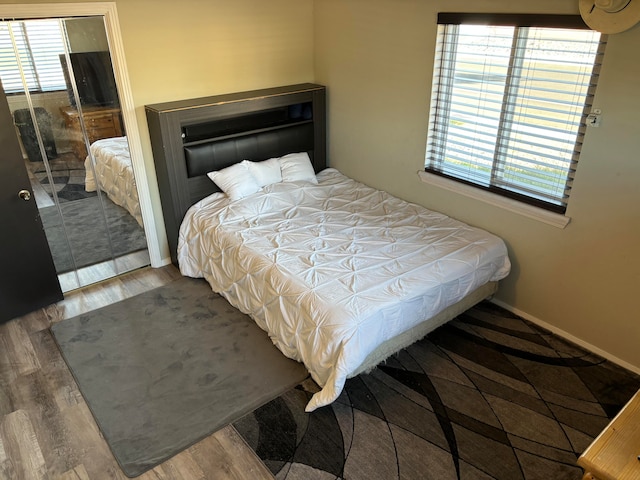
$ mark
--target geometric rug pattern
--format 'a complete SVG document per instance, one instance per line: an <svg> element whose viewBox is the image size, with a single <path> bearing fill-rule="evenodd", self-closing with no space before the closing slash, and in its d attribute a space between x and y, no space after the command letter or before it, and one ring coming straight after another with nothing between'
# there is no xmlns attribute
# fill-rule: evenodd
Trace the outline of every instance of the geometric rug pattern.
<svg viewBox="0 0 640 480"><path fill-rule="evenodd" d="M53 181L51 183L43 162L28 162L28 166L32 173L52 199L55 190L60 203L82 199L97 196L96 192L87 192L85 189L85 178L86 172L83 160L79 160L73 153L62 153L56 158L48 160L50 170Z"/></svg>
<svg viewBox="0 0 640 480"><path fill-rule="evenodd" d="M307 381L234 423L236 429L278 479L298 480L352 479L422 479L453 480L582 479L582 471L576 464L576 459L640 387L640 377L488 302L483 302L396 355L371 372L348 380L340 397L332 404L307 414L304 407L318 387L313 381Z"/></svg>

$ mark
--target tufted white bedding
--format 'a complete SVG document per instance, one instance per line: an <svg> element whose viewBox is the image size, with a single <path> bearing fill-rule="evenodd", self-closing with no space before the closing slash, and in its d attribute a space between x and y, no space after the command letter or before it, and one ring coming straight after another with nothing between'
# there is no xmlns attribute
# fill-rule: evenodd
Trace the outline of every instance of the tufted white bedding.
<svg viewBox="0 0 640 480"><path fill-rule="evenodd" d="M137 189L126 136L96 140L90 147L90 151L95 160L95 176L94 170L91 166L91 155L85 159L85 190L88 192L97 191L96 175L99 180L99 186L113 202L127 210L142 227L142 218Z"/></svg>
<svg viewBox="0 0 640 480"><path fill-rule="evenodd" d="M307 406L307 412L333 402L341 392L345 381L377 346L433 316L487 282L500 280L509 273L510 264L504 242L496 236L359 183L330 168L318 173L318 185L307 182L275 183L248 197L232 202L222 193L213 194L189 208L181 227L178 248L178 261L182 275L206 278L213 290L223 295L235 306L252 317L286 356L303 362L322 390L314 395Z"/></svg>

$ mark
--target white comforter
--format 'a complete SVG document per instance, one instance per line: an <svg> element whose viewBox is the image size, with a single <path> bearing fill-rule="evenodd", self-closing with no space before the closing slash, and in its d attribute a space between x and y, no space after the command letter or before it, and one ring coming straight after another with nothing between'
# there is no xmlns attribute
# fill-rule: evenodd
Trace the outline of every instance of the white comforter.
<svg viewBox="0 0 640 480"><path fill-rule="evenodd" d="M279 183L265 187L262 191L234 202L221 193L211 195L190 208L181 226L178 249L178 261L182 275L206 278L214 290L224 296L235 306L252 317L286 356L304 363L313 378L322 388L307 405L307 412L333 402L341 392L346 379L378 345L438 313L488 281L496 281L508 275L510 265L505 244L494 235L360 184L329 168L318 174L319 185L305 182Z"/></svg>
<svg viewBox="0 0 640 480"><path fill-rule="evenodd" d="M99 186L113 202L127 210L142 227L142 218L137 189L126 136L98 140L89 147L95 161L94 168L91 167L91 155L87 156L85 163L85 190L89 192L96 191ZM96 183L96 176L100 180Z"/></svg>

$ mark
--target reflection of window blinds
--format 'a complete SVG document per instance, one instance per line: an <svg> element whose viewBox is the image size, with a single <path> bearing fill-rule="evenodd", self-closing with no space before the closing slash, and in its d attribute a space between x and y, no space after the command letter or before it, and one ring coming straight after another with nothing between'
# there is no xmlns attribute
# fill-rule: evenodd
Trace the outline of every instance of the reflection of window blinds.
<svg viewBox="0 0 640 480"><path fill-rule="evenodd" d="M21 75L17 60L17 55L21 62L26 82L30 91L42 91L65 90L66 86L62 69L58 56L65 51L63 36L60 23L56 20L31 20L26 22L0 22L0 76L6 93L16 93L24 91ZM10 31L10 27L18 54L15 54Z"/></svg>

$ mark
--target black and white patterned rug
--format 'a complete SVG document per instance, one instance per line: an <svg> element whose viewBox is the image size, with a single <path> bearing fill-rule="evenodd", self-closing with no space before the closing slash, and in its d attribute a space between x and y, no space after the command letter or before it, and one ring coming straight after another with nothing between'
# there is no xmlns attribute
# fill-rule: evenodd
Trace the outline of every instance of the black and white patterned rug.
<svg viewBox="0 0 640 480"><path fill-rule="evenodd" d="M53 192L56 192L59 202L62 203L97 196L96 192L87 192L85 189L85 171L84 162L80 160L72 153L62 153L57 157L49 160L49 167L51 174L50 179L43 162L29 162L28 167L31 171L33 176L40 184L48 195L53 199Z"/></svg>
<svg viewBox="0 0 640 480"><path fill-rule="evenodd" d="M310 380L236 422L234 426L278 479L324 480L329 479L369 480L412 479L506 479L581 479L582 473L575 460L640 387L640 377L492 304L482 303L395 356L371 373L348 380L344 392L334 404L306 415L304 408L317 386Z"/></svg>

